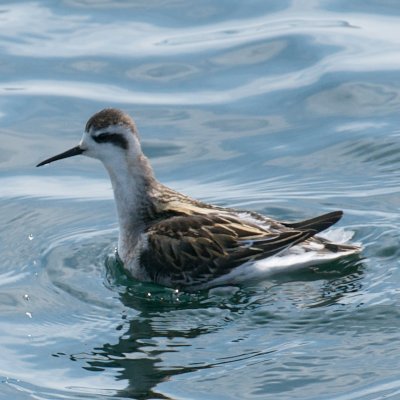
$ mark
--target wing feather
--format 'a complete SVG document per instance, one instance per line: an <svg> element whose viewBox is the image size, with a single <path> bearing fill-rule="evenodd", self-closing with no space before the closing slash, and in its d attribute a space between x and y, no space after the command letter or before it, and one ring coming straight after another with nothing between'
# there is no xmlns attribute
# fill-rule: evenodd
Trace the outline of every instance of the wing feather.
<svg viewBox="0 0 400 400"><path fill-rule="evenodd" d="M147 232L148 246L141 256L141 263L153 280L164 282L173 274L175 282L185 285L197 284L217 277L228 272L233 268L245 262L271 256L307 239L315 234L315 230L298 230L291 228L284 228L284 230L268 231L254 224L239 219L233 216L223 216L211 213L206 215L176 216L160 222L150 227Z"/></svg>

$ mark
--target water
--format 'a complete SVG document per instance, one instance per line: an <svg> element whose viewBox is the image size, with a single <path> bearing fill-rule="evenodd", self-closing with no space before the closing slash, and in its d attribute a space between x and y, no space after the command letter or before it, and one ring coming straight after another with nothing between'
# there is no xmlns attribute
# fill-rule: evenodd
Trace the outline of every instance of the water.
<svg viewBox="0 0 400 400"><path fill-rule="evenodd" d="M400 5L395 1L300 1L181 1L67 0L61 2L41 1L0 3L0 188L0 253L0 399L109 399L113 398L371 400L400 398L399 346L400 342L399 198L400 168L399 114L400 106ZM362 260L350 260L236 287L226 287L190 294L128 280L112 261L118 233L109 180L99 162L81 157L35 170L34 164L77 144L88 116L106 106L121 107L136 118L145 150L162 182L193 196L217 204L249 209L287 220L306 218L339 208L346 212L339 226L365 246Z"/></svg>

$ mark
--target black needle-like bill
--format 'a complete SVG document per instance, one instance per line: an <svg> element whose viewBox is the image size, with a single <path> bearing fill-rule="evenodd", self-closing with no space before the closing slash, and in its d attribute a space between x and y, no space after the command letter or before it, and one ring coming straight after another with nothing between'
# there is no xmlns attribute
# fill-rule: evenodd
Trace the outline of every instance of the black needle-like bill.
<svg viewBox="0 0 400 400"><path fill-rule="evenodd" d="M82 154L84 151L79 145L77 146L72 148L62 153L45 160L36 165L36 167L39 167L52 162L55 161L74 156Z"/></svg>

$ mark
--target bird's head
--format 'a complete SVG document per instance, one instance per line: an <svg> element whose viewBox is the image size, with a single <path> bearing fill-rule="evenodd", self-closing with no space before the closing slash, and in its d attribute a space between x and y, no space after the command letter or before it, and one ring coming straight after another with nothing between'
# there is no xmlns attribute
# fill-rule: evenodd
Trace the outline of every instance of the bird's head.
<svg viewBox="0 0 400 400"><path fill-rule="evenodd" d="M115 161L141 154L140 144L135 124L131 117L127 114L117 109L109 108L100 111L92 116L87 123L80 143L76 146L64 152L40 162L37 167L59 160L81 154L90 157L98 159L106 165Z"/></svg>

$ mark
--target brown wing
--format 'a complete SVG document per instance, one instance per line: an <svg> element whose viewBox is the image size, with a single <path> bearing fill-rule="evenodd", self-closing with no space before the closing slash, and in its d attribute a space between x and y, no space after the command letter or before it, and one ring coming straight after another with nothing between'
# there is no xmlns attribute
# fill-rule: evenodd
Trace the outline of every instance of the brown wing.
<svg viewBox="0 0 400 400"><path fill-rule="evenodd" d="M223 216L213 213L205 215L179 216L170 218L154 225L147 231L148 237L148 247L141 257L141 263L154 281L162 282L166 278L183 285L198 284L210 280L228 272L233 268L245 262L271 256L314 235L316 231L298 230L288 228L284 231L269 232L257 226L230 216Z"/></svg>

